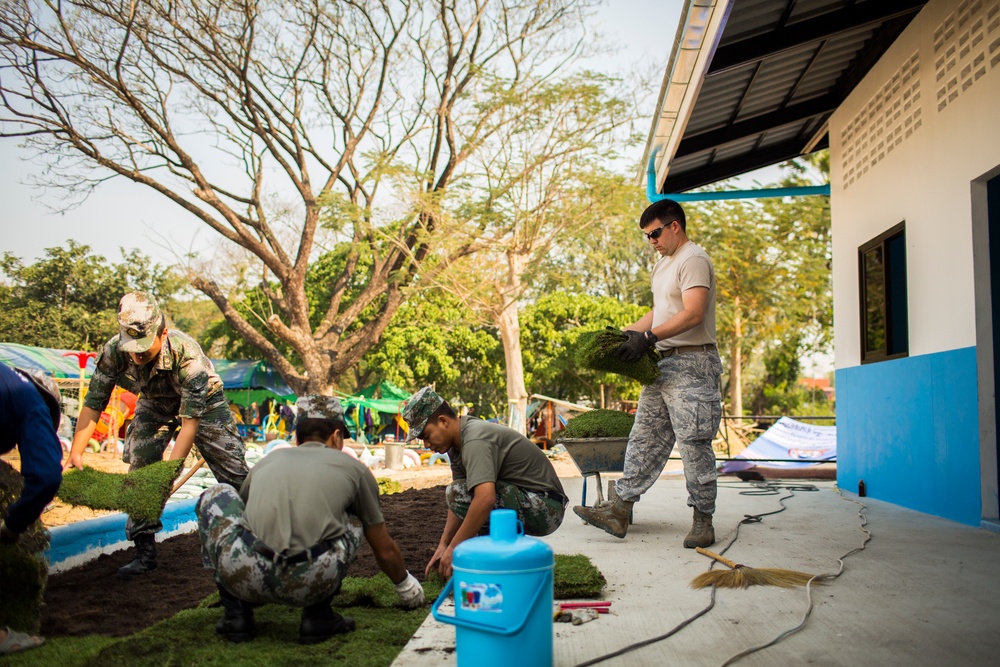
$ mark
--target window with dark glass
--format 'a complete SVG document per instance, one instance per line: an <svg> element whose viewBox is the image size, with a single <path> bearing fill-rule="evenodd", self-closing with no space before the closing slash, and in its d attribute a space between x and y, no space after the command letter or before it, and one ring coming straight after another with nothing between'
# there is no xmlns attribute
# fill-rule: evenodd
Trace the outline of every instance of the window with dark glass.
<svg viewBox="0 0 1000 667"><path fill-rule="evenodd" d="M861 363L906 357L908 353L907 296L906 277L905 223L900 223L859 248L859 271L861 322Z"/></svg>

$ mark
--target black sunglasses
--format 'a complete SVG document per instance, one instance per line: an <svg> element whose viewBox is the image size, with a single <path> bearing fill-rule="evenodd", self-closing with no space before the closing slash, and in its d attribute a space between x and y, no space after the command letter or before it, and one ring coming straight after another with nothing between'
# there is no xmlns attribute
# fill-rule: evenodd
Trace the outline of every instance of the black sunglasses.
<svg viewBox="0 0 1000 667"><path fill-rule="evenodd" d="M644 232L645 237L649 240L654 240L660 237L663 231L668 228L672 225L674 221L671 222L656 229L650 232L646 233Z"/></svg>

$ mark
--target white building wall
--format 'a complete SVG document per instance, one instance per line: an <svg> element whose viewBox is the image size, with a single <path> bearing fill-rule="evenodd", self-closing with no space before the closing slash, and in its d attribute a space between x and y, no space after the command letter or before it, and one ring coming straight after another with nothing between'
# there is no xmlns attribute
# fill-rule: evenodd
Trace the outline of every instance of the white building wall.
<svg viewBox="0 0 1000 667"><path fill-rule="evenodd" d="M840 369L860 365L858 247L902 221L906 223L910 357L976 345L975 326L970 182L1000 164L1000 0L931 0L831 118L830 125L836 366Z"/></svg>

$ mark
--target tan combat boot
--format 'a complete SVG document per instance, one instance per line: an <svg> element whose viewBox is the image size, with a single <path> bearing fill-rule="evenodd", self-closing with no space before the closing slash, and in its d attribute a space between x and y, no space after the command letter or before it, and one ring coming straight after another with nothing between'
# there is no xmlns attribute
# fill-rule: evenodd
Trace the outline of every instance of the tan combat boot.
<svg viewBox="0 0 1000 667"><path fill-rule="evenodd" d="M691 530L685 538L683 544L684 548L691 548L700 547L705 548L715 543L715 536L712 515L700 512L696 507L693 511L693 524Z"/></svg>
<svg viewBox="0 0 1000 667"><path fill-rule="evenodd" d="M619 538L624 538L628 529L633 502L624 500L619 497L609 504L605 504L600 507L590 508L582 506L574 506L574 513L581 517L585 522L599 528L612 535Z"/></svg>

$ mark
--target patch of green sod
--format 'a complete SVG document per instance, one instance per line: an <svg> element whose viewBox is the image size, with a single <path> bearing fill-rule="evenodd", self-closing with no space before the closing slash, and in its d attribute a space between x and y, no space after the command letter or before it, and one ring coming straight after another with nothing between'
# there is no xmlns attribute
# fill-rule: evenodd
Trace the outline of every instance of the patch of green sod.
<svg viewBox="0 0 1000 667"><path fill-rule="evenodd" d="M196 608L183 611L169 619L128 637L114 638L94 636L48 640L43 646L7 658L11 667L123 667L137 665L220 667L244 666L287 667L335 662L353 667L383 667L391 664L429 613L429 608L444 586L437 578L423 583L427 604L424 608L408 611L396 607L398 599L391 581L383 573L371 578L346 578L332 605L337 612L355 619L358 628L353 632L335 637L318 645L302 646L297 643L301 609L280 605L265 605L254 610L258 637L250 642L235 645L215 635L214 624L222 615L217 593L207 598ZM557 599L596 597L603 587L604 578L584 555L556 555L554 579Z"/></svg>
<svg viewBox="0 0 1000 667"><path fill-rule="evenodd" d="M587 556L579 554L573 555L555 555L554 581L554 599L567 599L595 598L599 596L606 583L604 576L593 564Z"/></svg>
<svg viewBox="0 0 1000 667"><path fill-rule="evenodd" d="M575 359L577 365L590 369L619 374L636 380L645 385L650 384L659 378L659 372L657 365L658 357L652 348L647 350L641 358L634 362L623 361L618 355L618 348L628 339L622 331L610 327L597 331L581 333L578 338Z"/></svg>
<svg viewBox="0 0 1000 667"><path fill-rule="evenodd" d="M159 517L171 493L174 483L183 468L183 460L157 462L124 475L104 472L87 467L82 470L72 470L65 474L57 496L69 504L86 506L95 509L120 511L137 520L154 521Z"/></svg>
<svg viewBox="0 0 1000 667"><path fill-rule="evenodd" d="M402 492L403 489L400 483L389 478L377 478L377 482L380 495L389 495Z"/></svg>
<svg viewBox="0 0 1000 667"><path fill-rule="evenodd" d="M40 624L42 600L47 580L47 564L41 554L49 545L49 535L40 521L36 519L13 545L0 544L0 627L7 626L19 631L36 632ZM20 473L4 461L0 461L0 516L6 516L8 509L20 496L23 485L23 478Z"/></svg>
<svg viewBox="0 0 1000 667"><path fill-rule="evenodd" d="M560 436L562 438L589 438L606 437L623 438L628 437L634 424L635 416L623 412L614 410L598 409L577 415L568 421L566 427Z"/></svg>

